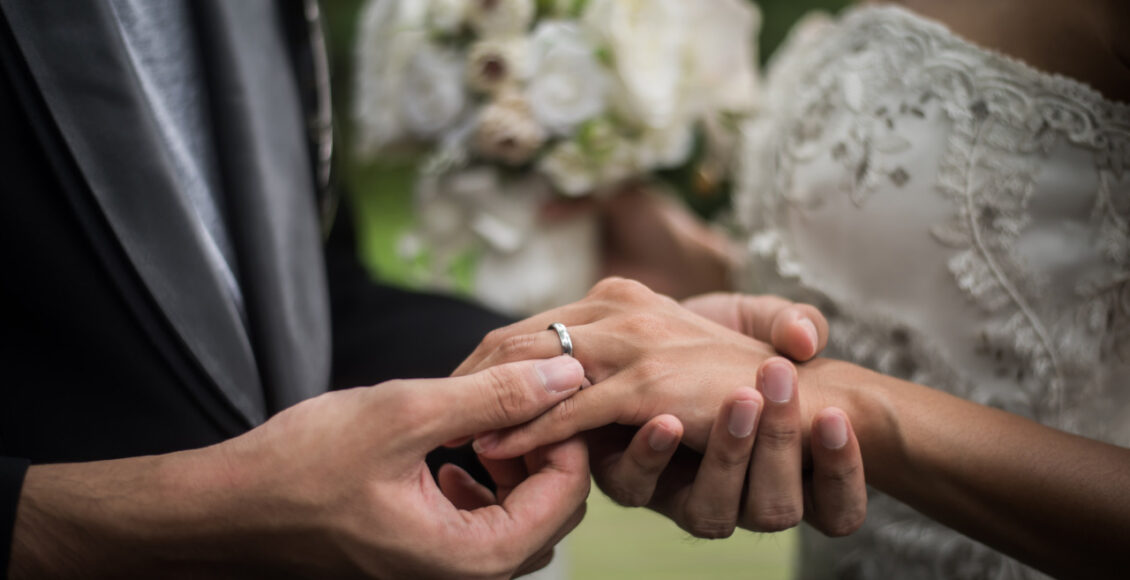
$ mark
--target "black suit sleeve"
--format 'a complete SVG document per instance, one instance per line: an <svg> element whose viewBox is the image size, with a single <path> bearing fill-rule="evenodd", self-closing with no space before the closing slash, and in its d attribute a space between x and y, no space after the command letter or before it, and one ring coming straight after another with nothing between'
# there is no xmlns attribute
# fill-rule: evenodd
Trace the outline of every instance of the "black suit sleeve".
<svg viewBox="0 0 1130 580"><path fill-rule="evenodd" d="M24 477L29 466L28 460L0 457L0 578L7 578L13 537L13 529Z"/></svg>
<svg viewBox="0 0 1130 580"><path fill-rule="evenodd" d="M326 264L330 287L333 351L333 387L340 388L369 385L396 378L419 378L447 376L471 353L488 331L513 322L502 315L459 299L434 293L412 292L376 283L359 260L352 216L347 204L343 203L326 246Z"/></svg>

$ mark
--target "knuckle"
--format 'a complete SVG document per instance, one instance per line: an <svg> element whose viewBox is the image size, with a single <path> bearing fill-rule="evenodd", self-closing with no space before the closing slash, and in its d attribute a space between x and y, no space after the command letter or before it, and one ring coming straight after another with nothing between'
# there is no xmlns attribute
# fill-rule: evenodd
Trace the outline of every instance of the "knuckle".
<svg viewBox="0 0 1130 580"><path fill-rule="evenodd" d="M651 501L652 493L651 489L642 488L626 481L618 480L614 480L606 483L604 490L606 494L618 504L624 507L644 507Z"/></svg>
<svg viewBox="0 0 1130 580"><path fill-rule="evenodd" d="M772 452L778 452L790 451L795 448L799 448L802 433L800 428L791 421L775 420L767 415L763 420L762 425L758 432L757 439L757 448Z"/></svg>
<svg viewBox="0 0 1130 580"><path fill-rule="evenodd" d="M723 539L732 536L737 526L736 518L724 516L697 514L688 514L683 526L686 531L695 537L706 539Z"/></svg>
<svg viewBox="0 0 1130 580"><path fill-rule="evenodd" d="M645 300L655 294L640 282L622 278L612 277L600 281L593 288L591 294L597 296L618 301L635 302Z"/></svg>
<svg viewBox="0 0 1130 580"><path fill-rule="evenodd" d="M497 345L496 350L503 359L509 361L523 360L530 358L530 354L536 339L533 335L514 335L504 339Z"/></svg>
<svg viewBox="0 0 1130 580"><path fill-rule="evenodd" d="M559 402L554 406L550 412L553 418L553 423L567 425L571 424L578 419L580 412L577 402L572 396Z"/></svg>
<svg viewBox="0 0 1130 580"><path fill-rule="evenodd" d="M756 508L746 519L751 523L751 529L762 532L778 532L790 529L797 526L803 518L803 509L797 502L787 501L777 501Z"/></svg>
<svg viewBox="0 0 1130 580"><path fill-rule="evenodd" d="M508 329L508 327L493 329L485 335L481 342L481 348L485 348L489 351L495 350L503 341L514 333Z"/></svg>
<svg viewBox="0 0 1130 580"><path fill-rule="evenodd" d="M527 391L522 383L513 372L498 367L494 367L481 375L480 388L485 390L483 400L490 401L488 410L490 414L489 419L493 422L500 424L510 423L521 420L530 400Z"/></svg>
<svg viewBox="0 0 1130 580"><path fill-rule="evenodd" d="M844 489L853 485L855 481L863 479L861 475L862 469L862 465L856 462L852 462L831 468L826 468L821 474L821 478L840 489Z"/></svg>
<svg viewBox="0 0 1130 580"><path fill-rule="evenodd" d="M844 537L852 534L859 530L864 524L866 517L866 507L852 509L828 519L821 527L821 532L830 537Z"/></svg>
<svg viewBox="0 0 1130 580"><path fill-rule="evenodd" d="M734 472L743 472L749 468L749 464L750 458L749 454L740 450L728 449L714 452L712 461L719 470L727 473Z"/></svg>

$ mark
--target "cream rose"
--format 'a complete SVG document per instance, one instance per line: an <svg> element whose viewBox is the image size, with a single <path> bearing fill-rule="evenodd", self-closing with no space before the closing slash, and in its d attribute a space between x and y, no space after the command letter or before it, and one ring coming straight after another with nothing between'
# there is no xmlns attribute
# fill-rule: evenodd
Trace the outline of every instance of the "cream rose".
<svg viewBox="0 0 1130 580"><path fill-rule="evenodd" d="M486 93L495 93L528 78L531 68L529 42L523 38L482 40L472 45L468 54L467 76L469 85L475 90Z"/></svg>
<svg viewBox="0 0 1130 580"><path fill-rule="evenodd" d="M545 143L547 136L544 130L533 118L529 105L520 94L511 93L500 96L480 113L479 124L473 139L474 152L487 159L496 160L512 166L522 165L531 159Z"/></svg>
<svg viewBox="0 0 1130 580"><path fill-rule="evenodd" d="M470 0L468 15L471 26L479 36L484 38L518 36L525 35L528 31L536 15L536 9L535 0Z"/></svg>

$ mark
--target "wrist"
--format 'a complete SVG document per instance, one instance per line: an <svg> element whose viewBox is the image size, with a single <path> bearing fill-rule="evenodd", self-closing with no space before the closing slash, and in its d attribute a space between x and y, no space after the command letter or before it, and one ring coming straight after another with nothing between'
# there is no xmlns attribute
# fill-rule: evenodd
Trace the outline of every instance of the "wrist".
<svg viewBox="0 0 1130 580"><path fill-rule="evenodd" d="M869 483L882 481L905 464L905 448L898 414L889 391L887 377L851 363L832 359L817 359L798 367L799 376L802 392L802 413L809 425L817 412L828 407L838 407L846 413L859 442Z"/></svg>

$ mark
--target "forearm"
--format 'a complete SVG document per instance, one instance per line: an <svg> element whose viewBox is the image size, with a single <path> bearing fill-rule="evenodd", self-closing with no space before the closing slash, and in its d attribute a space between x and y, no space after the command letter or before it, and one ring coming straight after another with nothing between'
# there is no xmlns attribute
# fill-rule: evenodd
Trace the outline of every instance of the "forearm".
<svg viewBox="0 0 1130 580"><path fill-rule="evenodd" d="M10 575L13 580L29 578L145 577L159 573L162 577L195 576L223 577L235 573L263 572L267 558L259 552L268 531L256 506L262 503L245 492L250 482L241 481L213 448L174 454L89 463L34 466L28 471L21 496L14 530ZM286 557L281 549L275 558Z"/></svg>
<svg viewBox="0 0 1130 580"><path fill-rule="evenodd" d="M1081 574L1091 567L1098 576L1124 568L1127 562L1122 539L1130 535L1130 501L1124 491L1130 488L1130 450L1061 432L1012 414L978 405L929 388L887 377L839 361L820 361L806 372L816 385L815 404L834 404L847 410L859 434L868 483L941 522L1053 574Z"/></svg>

